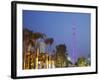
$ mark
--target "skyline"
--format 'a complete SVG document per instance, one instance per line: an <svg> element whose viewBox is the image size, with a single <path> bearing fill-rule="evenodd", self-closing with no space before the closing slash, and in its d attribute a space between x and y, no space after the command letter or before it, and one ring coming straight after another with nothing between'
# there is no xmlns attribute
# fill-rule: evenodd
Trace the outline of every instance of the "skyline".
<svg viewBox="0 0 100 80"><path fill-rule="evenodd" d="M76 46L77 50L76 59L79 57L83 56L88 57L88 55L91 55L90 48L90 21L91 15L88 13L78 13L64 12L60 12L38 11L23 10L23 28L28 28L28 29L33 31L34 32L40 32L45 33L48 37L52 37L54 40L54 42L52 46L53 49L56 45L61 44L66 44L69 56L70 56L72 60L73 56L73 52L72 47L73 49L73 42L72 44L73 40L72 35L73 31L72 30L73 26L76 26L76 44L77 44Z"/></svg>

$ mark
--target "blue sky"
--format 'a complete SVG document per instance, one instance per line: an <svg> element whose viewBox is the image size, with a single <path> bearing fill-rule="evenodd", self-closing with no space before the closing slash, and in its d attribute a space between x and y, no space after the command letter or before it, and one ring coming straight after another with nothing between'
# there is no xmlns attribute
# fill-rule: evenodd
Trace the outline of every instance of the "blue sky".
<svg viewBox="0 0 100 80"><path fill-rule="evenodd" d="M27 28L35 32L40 32L45 33L48 37L52 37L54 40L53 49L56 45L61 44L66 44L67 48L68 48L68 52L69 56L75 60L79 57L84 56L84 57L88 57L89 54L90 56L90 28L91 24L90 26L91 15L88 13L82 13L60 12L38 11L23 10L23 28ZM72 36L73 31L72 28L75 27L76 27L76 38L73 38L73 34ZM74 45L77 51L74 53L73 52ZM74 42L75 40L75 44ZM72 55L74 54L74 56Z"/></svg>

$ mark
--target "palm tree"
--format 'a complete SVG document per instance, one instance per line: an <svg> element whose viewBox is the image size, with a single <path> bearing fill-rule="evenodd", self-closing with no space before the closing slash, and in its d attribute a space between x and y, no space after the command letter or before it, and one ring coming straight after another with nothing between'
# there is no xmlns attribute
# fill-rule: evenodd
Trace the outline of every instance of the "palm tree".
<svg viewBox="0 0 100 80"><path fill-rule="evenodd" d="M48 48L47 48L49 44L49 39L47 37L44 41L47 47L46 48L46 53L47 55L48 51ZM46 68L48 68L48 56L46 55L46 64Z"/></svg>
<svg viewBox="0 0 100 80"><path fill-rule="evenodd" d="M27 53L28 48L30 41L31 41L33 32L25 28L24 30L23 28L23 49L24 53Z"/></svg>
<svg viewBox="0 0 100 80"><path fill-rule="evenodd" d="M34 39L35 43L35 47L36 59L36 69L38 69L38 62L39 50L39 46L37 40L41 38L43 38L43 34L38 32L34 32L36 33L33 33L32 38Z"/></svg>
<svg viewBox="0 0 100 80"><path fill-rule="evenodd" d="M52 51L51 50L51 45L52 45L54 41L53 38L49 38L49 42L50 48L50 55ZM49 68L53 67L51 65L51 54L49 57L49 61L48 59L49 63Z"/></svg>
<svg viewBox="0 0 100 80"><path fill-rule="evenodd" d="M49 38L50 48L51 48L51 44L52 45L54 41L53 38ZM50 50L51 50L51 49L50 49Z"/></svg>
<svg viewBox="0 0 100 80"><path fill-rule="evenodd" d="M26 63L28 59L26 58L27 52L29 56L30 54L30 50L33 44L32 45L32 40L31 42L33 32L30 30L25 28L24 30L23 28L23 69L26 69L25 65L26 65L28 64ZM31 60L28 61L29 63L28 65L30 65L30 61Z"/></svg>
<svg viewBox="0 0 100 80"><path fill-rule="evenodd" d="M49 44L50 46L50 48L54 40L52 39L54 38L47 38L45 39L45 43L47 46L47 52L45 53L49 53L48 46ZM50 61L49 58L48 54L46 58L46 64L48 69L49 65L48 62Z"/></svg>
<svg viewBox="0 0 100 80"><path fill-rule="evenodd" d="M48 47L49 44L51 48L51 44L52 45L54 41L53 38L48 38L44 40L46 41L45 42Z"/></svg>

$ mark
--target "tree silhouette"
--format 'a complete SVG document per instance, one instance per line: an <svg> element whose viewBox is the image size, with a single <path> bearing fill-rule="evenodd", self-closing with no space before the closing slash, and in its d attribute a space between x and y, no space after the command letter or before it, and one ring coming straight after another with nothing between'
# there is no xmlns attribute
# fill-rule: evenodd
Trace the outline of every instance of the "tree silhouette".
<svg viewBox="0 0 100 80"><path fill-rule="evenodd" d="M79 57L76 63L76 65L80 67L85 66L87 66L87 61L85 57Z"/></svg>
<svg viewBox="0 0 100 80"><path fill-rule="evenodd" d="M51 49L51 45L52 45L54 41L53 38L47 38L46 40L45 38L45 43L48 47L49 44ZM47 51L48 51L48 50L47 49Z"/></svg>
<svg viewBox="0 0 100 80"><path fill-rule="evenodd" d="M66 47L66 45L64 44L58 44L60 45L56 46L56 67L66 67L66 59L67 61L66 54L66 50L67 52Z"/></svg>

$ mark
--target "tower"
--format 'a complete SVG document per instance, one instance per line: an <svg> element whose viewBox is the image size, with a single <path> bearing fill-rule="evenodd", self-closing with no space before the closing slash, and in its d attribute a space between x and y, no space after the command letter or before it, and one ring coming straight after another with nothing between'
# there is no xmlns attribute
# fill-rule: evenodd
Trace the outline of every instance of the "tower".
<svg viewBox="0 0 100 80"><path fill-rule="evenodd" d="M75 23L72 27L72 61L74 65L76 62L77 49L77 39L76 41L77 37L77 29Z"/></svg>

